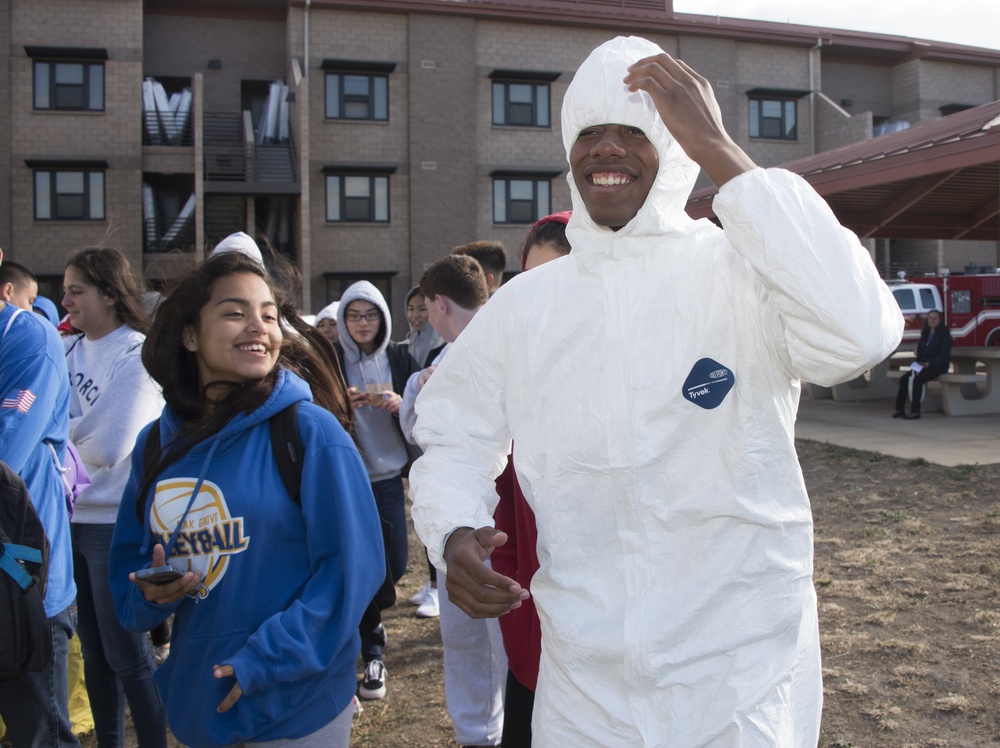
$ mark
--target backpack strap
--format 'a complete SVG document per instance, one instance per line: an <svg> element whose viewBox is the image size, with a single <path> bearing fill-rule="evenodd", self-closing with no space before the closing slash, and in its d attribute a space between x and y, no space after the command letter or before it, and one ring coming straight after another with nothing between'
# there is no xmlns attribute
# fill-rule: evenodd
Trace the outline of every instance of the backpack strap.
<svg viewBox="0 0 1000 748"><path fill-rule="evenodd" d="M269 419L272 450L279 473L286 490L297 505L301 506L301 481L304 459L304 453L297 421L298 400ZM380 516L380 522L384 543L385 577L380 588L366 611L361 627L362 635L373 630L380 621L380 611L393 605L396 598L395 586L391 574L388 555L388 550L391 546L392 525Z"/></svg>
<svg viewBox="0 0 1000 748"><path fill-rule="evenodd" d="M301 477L303 469L303 449L299 432L297 418L298 400L269 419L271 446L281 480L295 504L301 504Z"/></svg>
<svg viewBox="0 0 1000 748"><path fill-rule="evenodd" d="M0 544L0 569L8 574L20 588L24 592L35 584L35 580L21 567L18 561L40 564L42 563L42 554L39 549L12 543Z"/></svg>
<svg viewBox="0 0 1000 748"><path fill-rule="evenodd" d="M303 449L298 428L297 415L298 401L268 419L272 449L280 477L288 493L296 504L301 504L301 478L303 467ZM144 471L156 465L161 449L161 438L158 418L148 433L144 447L143 460Z"/></svg>
<svg viewBox="0 0 1000 748"><path fill-rule="evenodd" d="M144 471L154 465L159 458L159 454L161 450L160 419L159 416L153 423L152 427L149 431L144 445L143 458L143 467Z"/></svg>

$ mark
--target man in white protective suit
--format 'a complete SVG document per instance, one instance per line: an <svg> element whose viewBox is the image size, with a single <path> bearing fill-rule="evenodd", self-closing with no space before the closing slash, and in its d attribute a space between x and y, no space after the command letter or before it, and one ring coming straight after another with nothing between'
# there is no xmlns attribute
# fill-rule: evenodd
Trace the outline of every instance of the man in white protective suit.
<svg viewBox="0 0 1000 748"><path fill-rule="evenodd" d="M494 478L502 471L513 437L518 481L537 518L539 569L530 584L542 625L542 657L532 725L534 746L806 747L818 744L822 692L816 600L812 579L812 517L792 438L801 380L827 385L851 379L889 355L901 340L903 317L866 251L806 182L783 169L759 169L726 133L712 89L703 78L647 40L632 37L603 43L583 62L565 96L561 128L571 170L572 216L566 232L574 251L507 283L468 325L417 400L415 436L425 452L409 474L414 522L435 563L447 570L449 596L471 616L498 616L520 604L529 592L481 563L507 537L493 529ZM714 205L723 227L690 219L683 210L700 166L720 189Z"/></svg>

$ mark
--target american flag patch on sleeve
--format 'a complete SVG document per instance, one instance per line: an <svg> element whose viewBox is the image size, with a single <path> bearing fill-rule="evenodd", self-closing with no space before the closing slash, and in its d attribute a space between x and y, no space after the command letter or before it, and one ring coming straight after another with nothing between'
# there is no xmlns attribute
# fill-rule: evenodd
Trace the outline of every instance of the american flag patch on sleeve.
<svg viewBox="0 0 1000 748"><path fill-rule="evenodd" d="M15 409L27 414L36 397L30 390L19 390L15 396L5 398L0 406L4 409Z"/></svg>

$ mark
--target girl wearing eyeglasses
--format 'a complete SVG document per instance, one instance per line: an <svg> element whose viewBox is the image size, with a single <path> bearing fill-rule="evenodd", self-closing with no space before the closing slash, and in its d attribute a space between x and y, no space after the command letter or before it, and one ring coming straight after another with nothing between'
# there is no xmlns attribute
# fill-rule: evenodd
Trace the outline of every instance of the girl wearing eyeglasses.
<svg viewBox="0 0 1000 748"><path fill-rule="evenodd" d="M392 322L387 303L378 289L368 281L359 281L348 288L340 300L337 317L339 343L335 345L353 409L357 442L367 469L380 516L393 527L388 551L389 565L393 582L397 582L405 572L408 552L404 489L402 479L412 455L400 429L398 413L406 380L420 368L405 346L389 339ZM359 687L359 697L380 700L386 694L381 631L369 638L363 631L361 648L365 666L365 675Z"/></svg>

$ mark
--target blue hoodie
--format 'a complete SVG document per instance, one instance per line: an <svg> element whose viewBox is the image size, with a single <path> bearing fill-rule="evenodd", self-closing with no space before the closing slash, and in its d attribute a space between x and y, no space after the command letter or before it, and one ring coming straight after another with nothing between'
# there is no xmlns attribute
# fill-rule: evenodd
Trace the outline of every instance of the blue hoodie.
<svg viewBox="0 0 1000 748"><path fill-rule="evenodd" d="M70 387L61 340L55 329L36 315L9 304L0 304L0 413L0 456L24 481L50 543L50 558L44 606L47 617L52 617L67 608L76 596L73 568L68 509L59 468L64 460L69 421L68 410Z"/></svg>
<svg viewBox="0 0 1000 748"><path fill-rule="evenodd" d="M282 369L270 398L252 414L238 414L217 434L199 444L158 476L152 501L147 502L143 523L138 520L135 506L148 427L141 432L132 456L132 471L120 507L110 558L110 582L118 616L127 630L146 631L176 612L171 656L155 674L173 733L185 744L197 748L306 736L328 723L350 704L356 687L355 659L359 648L358 623L386 574L379 521L368 477L356 447L333 415L312 403L309 388L300 378ZM203 572L201 594L166 606L148 602L127 574L150 565L153 543L166 543L183 515L197 480L204 480L168 558L170 564ZM271 448L268 418L298 400L298 424L304 451L300 507L290 498L279 476ZM227 713L215 710L233 686L233 679L214 679L212 667L218 664L231 664L244 693ZM181 425L168 407L160 420L161 444L168 444Z"/></svg>

